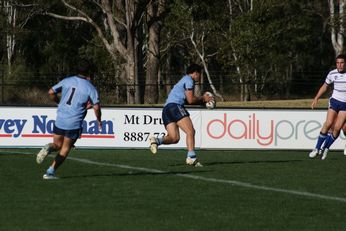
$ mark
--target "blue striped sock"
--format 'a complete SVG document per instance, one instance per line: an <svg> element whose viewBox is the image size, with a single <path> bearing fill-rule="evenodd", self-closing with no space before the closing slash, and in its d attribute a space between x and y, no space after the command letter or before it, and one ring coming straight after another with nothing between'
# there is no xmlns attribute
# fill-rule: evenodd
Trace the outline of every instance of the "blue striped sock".
<svg viewBox="0 0 346 231"><path fill-rule="evenodd" d="M51 166L47 169L46 173L52 175L54 175L55 171L55 169Z"/></svg>
<svg viewBox="0 0 346 231"><path fill-rule="evenodd" d="M163 141L164 137L158 137L157 139L156 137L157 145L159 145L163 144Z"/></svg>
<svg viewBox="0 0 346 231"><path fill-rule="evenodd" d="M317 143L315 148L319 150L326 139L328 135L327 134L323 134L321 132L318 138Z"/></svg>
<svg viewBox="0 0 346 231"><path fill-rule="evenodd" d="M332 144L333 144L336 139L333 135L334 134L329 134L325 141L323 148L324 149L329 149Z"/></svg>
<svg viewBox="0 0 346 231"><path fill-rule="evenodd" d="M187 156L194 159L195 157L196 159L196 156L195 151L188 151Z"/></svg>

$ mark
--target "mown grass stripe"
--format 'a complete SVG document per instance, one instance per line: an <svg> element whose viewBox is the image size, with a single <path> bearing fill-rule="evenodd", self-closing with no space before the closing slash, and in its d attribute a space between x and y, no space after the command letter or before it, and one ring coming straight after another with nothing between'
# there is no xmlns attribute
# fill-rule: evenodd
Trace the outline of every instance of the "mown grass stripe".
<svg viewBox="0 0 346 231"><path fill-rule="evenodd" d="M230 180L228 180L213 178L198 176L190 174L185 174L177 173L176 176L182 177L209 182L218 183L228 184L252 189L268 191L276 192L295 195L308 197L321 199L341 202L346 203L346 198L331 196L301 191L279 188L264 186L257 185L245 182ZM117 167L118 168L135 170L152 173L168 173L165 171L150 168L138 167L127 165L115 164L98 162L86 159L79 158L73 157L69 157L69 159L83 163L96 165L101 166Z"/></svg>

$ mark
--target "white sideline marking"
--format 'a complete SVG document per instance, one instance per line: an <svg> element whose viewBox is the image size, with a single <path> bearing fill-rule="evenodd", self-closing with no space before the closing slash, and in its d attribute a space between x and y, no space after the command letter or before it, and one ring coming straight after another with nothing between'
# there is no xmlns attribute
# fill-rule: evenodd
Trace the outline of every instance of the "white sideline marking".
<svg viewBox="0 0 346 231"><path fill-rule="evenodd" d="M204 177L188 174L177 173L176 176L188 178L198 180L210 182L228 184L248 188L260 190L277 192L296 195L322 199L342 202L346 203L346 198L330 196L294 190L270 187L257 185L249 183L231 180L225 180L221 179ZM80 162L95 165L103 166L116 167L124 169L129 169L152 173L169 173L166 171L161 170L141 167L137 167L128 165L115 164L98 162L86 159L79 158L73 157L69 157L69 159Z"/></svg>
<svg viewBox="0 0 346 231"><path fill-rule="evenodd" d="M20 152L8 151L4 151L0 150L0 154L15 154L19 155L22 154L27 155L31 155L34 153L28 152Z"/></svg>
<svg viewBox="0 0 346 231"><path fill-rule="evenodd" d="M325 195L306 192L301 191L284 189L271 187L256 185L249 183L231 180L226 180L214 178L210 178L199 176L189 174L185 174L177 173L176 176L199 180L210 182L220 183L234 185L254 189L260 190L277 192L296 195L322 199L342 202L346 203L346 198L330 196ZM79 162L84 163L101 166L118 167L118 168L135 170L152 173L169 173L166 171L161 170L141 167L136 167L128 165L124 165L107 163L98 162L80 158L72 157L67 158ZM28 152L21 152L1 151L0 154L33 154Z"/></svg>

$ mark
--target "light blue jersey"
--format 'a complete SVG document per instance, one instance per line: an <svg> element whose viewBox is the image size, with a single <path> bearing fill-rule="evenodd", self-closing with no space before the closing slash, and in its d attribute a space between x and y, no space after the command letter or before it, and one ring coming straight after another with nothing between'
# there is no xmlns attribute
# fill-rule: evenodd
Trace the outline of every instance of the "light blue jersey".
<svg viewBox="0 0 346 231"><path fill-rule="evenodd" d="M93 105L99 103L99 97L98 93L96 89L91 83L91 82L83 78L76 76L72 76L64 79L57 84L52 87L53 91L57 93L61 92L61 98L58 107L57 113L57 117L55 122L55 126L61 129L69 130L78 129L82 128L82 122L85 117L86 113L86 106L89 99Z"/></svg>
<svg viewBox="0 0 346 231"><path fill-rule="evenodd" d="M182 77L182 79L176 84L175 84L173 88L169 94L165 104L166 105L170 103L175 103L181 105L185 105L186 101L185 91L188 90L194 90L195 84L195 82L190 75L186 75Z"/></svg>

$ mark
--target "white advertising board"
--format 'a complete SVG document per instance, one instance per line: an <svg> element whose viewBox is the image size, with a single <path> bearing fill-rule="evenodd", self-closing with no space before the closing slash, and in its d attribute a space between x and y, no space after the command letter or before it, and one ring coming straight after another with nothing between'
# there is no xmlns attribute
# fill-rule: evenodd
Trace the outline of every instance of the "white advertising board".
<svg viewBox="0 0 346 231"><path fill-rule="evenodd" d="M201 144L201 148L242 149L311 149L315 147L316 141L326 116L326 110L259 110L241 110L220 110L206 111L202 113L202 121L201 130L202 137ZM346 143L345 136L341 133L340 137L332 146L333 149L343 149Z"/></svg>
<svg viewBox="0 0 346 231"><path fill-rule="evenodd" d="M76 143L77 147L117 148L148 148L148 138L150 134L158 136L163 136L166 132L161 119L161 109L147 108L102 108L102 115L103 127L101 132L98 131L97 124L93 110L89 110L87 115L83 123L83 130L81 138ZM47 143L52 142L52 134L53 126L56 115L56 108L35 107L29 107L25 108L19 107L0 107L0 147L40 147ZM201 124L200 119L200 113L197 111L190 111L191 117L197 124ZM167 148L176 148L185 146L185 136L182 132L180 143L171 145ZM199 147L200 143L196 141L196 146ZM200 136L199 132L196 132L196 136Z"/></svg>
<svg viewBox="0 0 346 231"><path fill-rule="evenodd" d="M213 149L312 149L315 144L327 112L323 110L290 110L218 109L212 110L188 108L196 131L196 148ZM148 148L148 138L150 134L161 136L166 132L162 122L160 108L103 108L102 112L103 128L101 132L98 131L93 110L89 110L83 124L83 130L82 137L76 143L76 147L103 148ZM52 130L56 114L56 108L42 107L0 107L0 147L40 147L45 144L52 141ZM159 147L162 148L185 148L185 135L182 131L179 144ZM343 149L345 144L345 138L342 134L333 145L333 149Z"/></svg>

